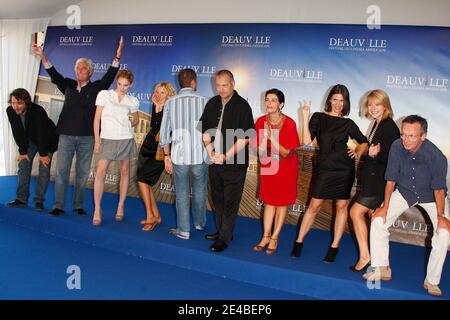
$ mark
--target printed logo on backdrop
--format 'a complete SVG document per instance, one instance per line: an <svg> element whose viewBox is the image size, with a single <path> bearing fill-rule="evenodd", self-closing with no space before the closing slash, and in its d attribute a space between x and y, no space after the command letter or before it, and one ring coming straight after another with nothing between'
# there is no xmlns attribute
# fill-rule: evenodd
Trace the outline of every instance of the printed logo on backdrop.
<svg viewBox="0 0 450 320"><path fill-rule="evenodd" d="M94 43L94 36L92 35L88 35L84 36L60 36L59 39L59 46L92 46Z"/></svg>
<svg viewBox="0 0 450 320"><path fill-rule="evenodd" d="M132 46L172 46L173 44L174 39L173 35L133 35L132 38Z"/></svg>
<svg viewBox="0 0 450 320"><path fill-rule="evenodd" d="M448 91L449 79L447 78L435 76L427 76L407 75L391 74L387 74L386 77L386 88L405 89L416 90L439 91Z"/></svg>
<svg viewBox="0 0 450 320"><path fill-rule="evenodd" d="M144 104L150 104L152 93L150 92L134 92L128 91L128 94L138 99L141 105Z"/></svg>
<svg viewBox="0 0 450 320"><path fill-rule="evenodd" d="M312 82L321 83L323 79L323 70L315 70L304 67L304 68L285 69L281 68L269 68L269 80L287 81L298 82Z"/></svg>
<svg viewBox="0 0 450 320"><path fill-rule="evenodd" d="M120 181L120 176L117 174L115 174L107 173L105 177L105 184L108 185L117 185ZM91 169L88 180L88 182L92 182L93 183L95 179L95 172Z"/></svg>
<svg viewBox="0 0 450 320"><path fill-rule="evenodd" d="M181 70L189 68L195 71L198 77L211 77L216 73L217 69L218 68L214 65L172 65L171 68L171 74L173 75L177 75Z"/></svg>
<svg viewBox="0 0 450 320"><path fill-rule="evenodd" d="M387 51L387 39L356 38L351 38L333 37L329 37L329 50L348 51L373 52L378 52L382 53Z"/></svg>
<svg viewBox="0 0 450 320"><path fill-rule="evenodd" d="M423 219L414 221L415 220L410 220L410 221L402 219L397 219L391 228L395 229L396 231L404 234L408 234L412 235L421 236L431 233L432 227L432 225L428 224L423 221Z"/></svg>
<svg viewBox="0 0 450 320"><path fill-rule="evenodd" d="M265 35L222 35L221 40L221 47L236 48L270 48L271 36Z"/></svg>
<svg viewBox="0 0 450 320"><path fill-rule="evenodd" d="M164 182L160 183L160 192L162 193L169 194L174 196L175 194L175 186L173 184L169 183L162 183Z"/></svg>
<svg viewBox="0 0 450 320"><path fill-rule="evenodd" d="M297 203L293 205L288 207L288 214L298 218L300 216L306 212L307 208L305 204L299 204Z"/></svg>
<svg viewBox="0 0 450 320"><path fill-rule="evenodd" d="M111 62L93 62L94 73L106 73L106 72L111 65ZM127 70L128 66L127 64L119 64L119 69L123 69Z"/></svg>

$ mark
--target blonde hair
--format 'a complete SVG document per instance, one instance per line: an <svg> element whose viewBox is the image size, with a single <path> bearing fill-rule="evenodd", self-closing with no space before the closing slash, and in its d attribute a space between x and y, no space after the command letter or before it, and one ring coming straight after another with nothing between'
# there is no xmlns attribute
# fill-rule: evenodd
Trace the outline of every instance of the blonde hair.
<svg viewBox="0 0 450 320"><path fill-rule="evenodd" d="M124 78L126 79L132 84L134 80L134 76L132 72L128 70L123 69L118 71L116 77L116 81L120 78Z"/></svg>
<svg viewBox="0 0 450 320"><path fill-rule="evenodd" d="M176 95L176 92L173 86L170 82L160 82L156 84L154 88L154 91L159 87L165 88L168 93L169 97L172 96Z"/></svg>
<svg viewBox="0 0 450 320"><path fill-rule="evenodd" d="M371 118L370 114L368 110L369 100L374 100L378 103L384 106L385 109L383 115L383 119L389 118L393 119L393 112L390 101L389 97L386 92L380 89L376 89L369 92L365 98L363 104L363 108L362 112L366 118Z"/></svg>

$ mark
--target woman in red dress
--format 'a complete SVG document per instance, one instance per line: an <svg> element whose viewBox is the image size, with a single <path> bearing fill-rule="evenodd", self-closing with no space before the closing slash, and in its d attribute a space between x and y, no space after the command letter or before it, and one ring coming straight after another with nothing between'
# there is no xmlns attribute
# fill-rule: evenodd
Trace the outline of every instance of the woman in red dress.
<svg viewBox="0 0 450 320"><path fill-rule="evenodd" d="M256 136L256 145L258 149L260 164L260 192L259 199L265 203L263 217L264 231L263 236L259 243L253 248L256 251L261 251L267 247L266 253L271 254L275 252L277 248L279 235L283 226L289 205L295 204L297 193L298 161L296 149L300 144L295 121L281 112L284 105L285 99L283 92L277 89L270 89L265 94L265 103L267 114L258 118L255 124Z"/></svg>

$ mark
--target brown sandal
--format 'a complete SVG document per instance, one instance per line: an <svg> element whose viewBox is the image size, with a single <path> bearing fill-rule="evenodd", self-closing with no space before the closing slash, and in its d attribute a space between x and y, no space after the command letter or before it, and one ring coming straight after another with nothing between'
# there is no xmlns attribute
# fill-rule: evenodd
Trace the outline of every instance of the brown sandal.
<svg viewBox="0 0 450 320"><path fill-rule="evenodd" d="M262 251L270 242L271 236L269 235L267 236L263 236L259 244L254 246L253 249L255 251ZM263 240L269 240L263 245L260 244L263 243Z"/></svg>
<svg viewBox="0 0 450 320"><path fill-rule="evenodd" d="M271 238L269 242L269 245L266 251L266 254L270 254L269 255L274 253L277 249L278 243L278 238L274 239L276 238ZM274 242L275 244L275 246L271 248L270 246L270 242L271 243Z"/></svg>
<svg viewBox="0 0 450 320"><path fill-rule="evenodd" d="M151 231L153 230L155 226L155 222L151 223L145 223L143 226L142 230L145 231Z"/></svg>

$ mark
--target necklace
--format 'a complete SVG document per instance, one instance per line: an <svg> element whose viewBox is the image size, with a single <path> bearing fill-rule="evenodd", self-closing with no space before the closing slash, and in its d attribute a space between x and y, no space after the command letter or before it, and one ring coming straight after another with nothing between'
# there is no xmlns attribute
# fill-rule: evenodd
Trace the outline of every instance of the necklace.
<svg viewBox="0 0 450 320"><path fill-rule="evenodd" d="M284 117L281 113L280 115L276 121L272 121L268 115L267 119L268 123L273 127L278 127L282 122Z"/></svg>

